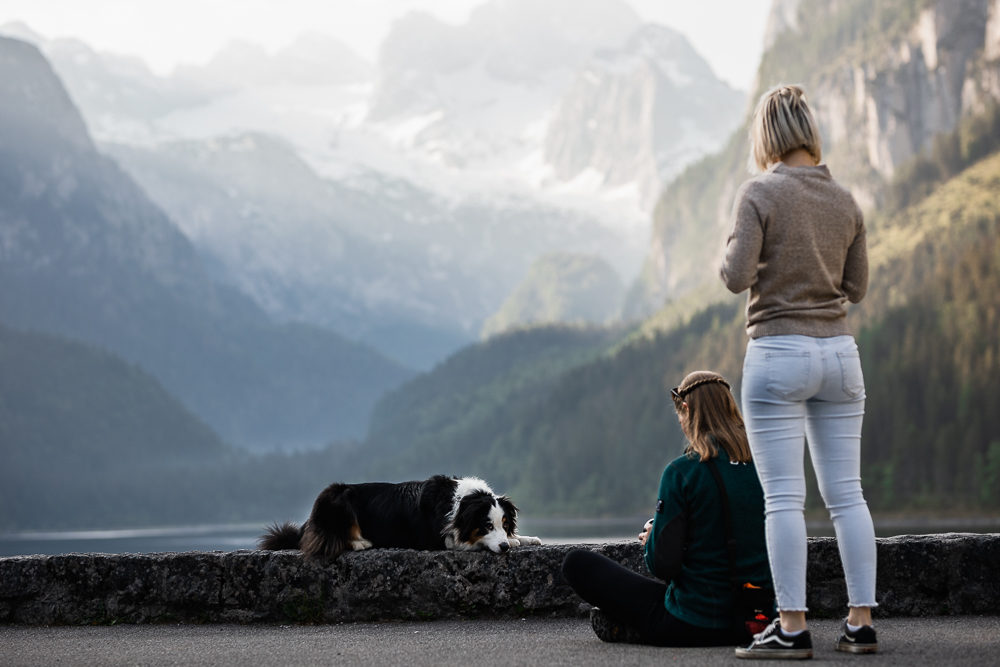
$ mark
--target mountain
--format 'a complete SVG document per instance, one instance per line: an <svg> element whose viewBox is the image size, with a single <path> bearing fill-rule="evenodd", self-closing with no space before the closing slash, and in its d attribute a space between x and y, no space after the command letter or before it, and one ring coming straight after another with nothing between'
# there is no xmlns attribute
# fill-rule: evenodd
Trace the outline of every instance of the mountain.
<svg viewBox="0 0 1000 667"><path fill-rule="evenodd" d="M330 445L320 450L252 456L224 444L218 436L141 368L97 347L37 332L13 330L0 324L0 530L100 529L268 520L307 513L316 492L335 479L351 479L357 468L357 444Z"/></svg>
<svg viewBox="0 0 1000 667"><path fill-rule="evenodd" d="M718 149L743 118L744 95L720 80L682 34L662 26L646 25L633 34L623 48L597 51L580 70L568 92L563 93L545 139L545 159L560 179L571 180L589 168L607 185L614 187L636 182L646 205L654 204L662 188L687 165Z"/></svg>
<svg viewBox="0 0 1000 667"><path fill-rule="evenodd" d="M22 23L14 22L0 26L0 35L31 43L40 49L52 65L77 107L84 110L84 116L90 131L100 136L125 136L145 139L149 133L144 126L152 120L164 117L172 112L204 104L209 100L205 93L183 83L156 76L140 58L96 51L78 39L64 38L48 40Z"/></svg>
<svg viewBox="0 0 1000 667"><path fill-rule="evenodd" d="M506 332L457 352L444 362L395 391L389 392L379 403L372 418L370 434L360 449L366 453L367 466L360 468L369 479L411 479L440 473L460 475L479 474L499 488L511 488L524 477L533 444L512 428L520 416L541 406L565 372L592 362L626 333L622 328L552 325Z"/></svg>
<svg viewBox="0 0 1000 667"><path fill-rule="evenodd" d="M258 45L242 42L230 43L204 65L180 65L170 76L157 76L140 58L95 50L80 40L69 38L47 39L19 21L0 25L0 35L25 41L38 47L50 62L83 115L92 134L103 140L126 141L147 144L164 134L175 135L170 119L171 115L195 114L247 89L285 88L278 95L295 95L298 88L322 88L335 89L369 83L374 75L373 67L340 41L320 33L303 33L291 44L271 54Z"/></svg>
<svg viewBox="0 0 1000 667"><path fill-rule="evenodd" d="M39 330L100 345L149 371L190 410L233 444L260 449L312 446L364 434L368 413L381 393L408 377L409 371L366 347L319 328L298 324L275 325L258 307L234 289L213 283L190 242L115 163L95 151L82 119L47 62L36 48L18 40L0 38L0 181L0 284L0 321L19 328Z"/></svg>
<svg viewBox="0 0 1000 667"><path fill-rule="evenodd" d="M768 37L771 46L763 55L753 98L782 81L803 83L822 134L824 159L837 179L850 189L866 212L875 211L885 202L886 191L899 169L934 147L935 137L955 130L962 119L983 111L992 100L1000 99L1000 86L996 85L1000 51L997 2L989 0L889 0L879 3L857 1L832 3L825 0L782 0L774 4ZM736 132L722 151L691 167L666 188L655 210L653 238L638 280L631 288L625 312L635 318L653 313L667 301L680 299L707 284L714 284L730 222L729 215L737 188L749 177L745 165L747 152L746 126Z"/></svg>
<svg viewBox="0 0 1000 667"><path fill-rule="evenodd" d="M381 454L369 475L406 478L434 465L499 481L529 514L625 516L650 509L661 467L680 454L684 443L667 391L691 371L708 368L724 374L738 395L746 337L742 303L710 305L669 329L635 330L601 338L592 330L592 347L574 363L536 364L530 352L560 334L544 327L493 338L387 395L374 413L367 445ZM872 274L869 295L848 316L859 341L868 395L863 434L862 476L869 504L878 511L994 511L1000 504L1000 371L1000 194L1000 122L996 123L995 152L939 186L922 202L898 211L870 236ZM573 349L564 339L548 353L555 358ZM810 507L821 507L815 482L810 480ZM513 369L509 372L475 373L479 368ZM518 382L519 372L530 373L531 382ZM502 348L517 341L518 349Z"/></svg>
<svg viewBox="0 0 1000 667"><path fill-rule="evenodd" d="M616 318L624 295L624 286L612 267L596 256L555 253L543 257L535 261L524 280L512 293L495 314L484 324L481 335L488 337L515 327L531 325L570 322L603 324Z"/></svg>
<svg viewBox="0 0 1000 667"><path fill-rule="evenodd" d="M386 396L374 413L367 444L381 452L377 469L404 477L430 462L454 461L461 473L500 479L527 513L575 516L619 515L649 510L661 466L680 453L684 442L666 390L690 371L707 368L719 371L739 389L746 338L742 298L721 297L713 262L705 267L725 231L719 222L745 172L747 146L738 133L724 150L690 168L664 193L657 216L674 215L674 226L656 242L686 264L669 293L679 295L642 323L595 343L577 363L533 367L532 384L518 385L499 374L449 373L442 367L420 376ZM966 106L950 131L934 134L922 151L895 165L892 178L867 184L874 195L867 216L871 284L864 302L849 309L849 323L859 342L867 389L861 470L868 501L874 510L889 512L993 512L1000 506L1000 371L1000 306L1000 102L988 95L1000 48L989 41L969 63L964 85ZM767 83L769 67L831 64L835 69L853 57L863 73L878 71L865 58L880 62L900 40L955 17L947 3L889 3L876 12L871 3L777 2L775 8L797 10L765 55L760 78ZM939 57L956 66L950 50L964 44L964 26L981 27L972 2L968 11L937 44ZM498 346L493 338L462 352L462 368L496 367ZM545 327L497 337L530 351L555 335ZM986 35L1000 37L1000 2L990 3ZM809 507L821 507L815 480L810 480ZM827 155L851 165L834 141ZM518 352L512 349L503 365L518 368ZM913 106L927 110L936 102L929 99ZM827 112L824 123L845 123ZM852 120L853 109L840 108Z"/></svg>
<svg viewBox="0 0 1000 667"><path fill-rule="evenodd" d="M193 243L212 278L241 290L278 322L301 321L336 330L412 367L429 368L475 337L540 256L554 252L597 254L630 281L645 249L647 217L629 193L606 197L547 178L542 156L545 122L574 71L597 48L622 44L641 24L627 4L613 0L584 2L499 3L483 5L464 26L444 26L476 44L476 65L453 81L426 74L441 84L439 101L455 112L430 144L418 139L426 114L413 105L384 120L369 114L397 68L433 67L417 58L423 32L403 20L384 45L398 55L379 62L379 87L312 72L309 58L340 68L334 43L314 36L274 54L244 44L228 48L204 67L179 69L173 76L114 79L109 54L85 53L90 69L73 70L73 62L56 62L56 70L73 74L85 119L100 141L100 149L113 157ZM155 94L157 84L168 99L172 90L195 93L201 102L180 107L165 99L141 119L135 109L112 109L103 104L125 85ZM48 50L61 41L29 36ZM456 156L464 166L438 159L446 153ZM541 72L542 80L510 72ZM545 40L526 39L536 30Z"/></svg>
<svg viewBox="0 0 1000 667"><path fill-rule="evenodd" d="M320 178L285 141L255 132L201 141L172 142L151 148L103 145L180 227L217 279L239 288L277 320L309 322L331 328L372 345L388 355L414 367L429 368L475 336L481 326L520 282L538 254L563 250L604 255L618 267L627 267L635 252L619 235L585 214L543 206L536 202L510 198L498 207L495 200L468 199L456 205L404 181L390 180L373 173L346 183Z"/></svg>
<svg viewBox="0 0 1000 667"><path fill-rule="evenodd" d="M633 9L621 0L492 0L476 7L465 24L457 26L448 25L425 13L412 12L394 23L380 51L378 81L369 116L373 120L382 121L402 116L410 118L440 111L443 122L456 122L483 102L491 103L487 82L505 83L523 88L528 96L531 89L552 85L551 76L569 74L597 49L620 46L641 24ZM461 87L472 88L462 94Z"/></svg>
<svg viewBox="0 0 1000 667"><path fill-rule="evenodd" d="M154 467L181 460L208 462L224 457L230 450L210 428L191 414L153 378L140 368L98 348L37 332L17 331L0 324L0 407L3 425L1 453L7 461L2 470L13 479L20 476L18 465L58 468L63 474L110 465Z"/></svg>
<svg viewBox="0 0 1000 667"><path fill-rule="evenodd" d="M107 491L122 479L138 475L150 479L178 466L217 466L230 452L214 432L192 414L145 372L109 353L87 345L32 332L19 332L0 325L0 505L0 528L7 529L76 519L115 511L129 516L128 501Z"/></svg>
<svg viewBox="0 0 1000 667"><path fill-rule="evenodd" d="M314 86L350 84L362 84L373 80L373 66L340 41L330 36L315 32L309 32L298 36L292 44L270 54L261 46L247 42L231 42L202 66L180 65L171 77L175 80L209 90L222 91L259 86L273 86L283 84Z"/></svg>

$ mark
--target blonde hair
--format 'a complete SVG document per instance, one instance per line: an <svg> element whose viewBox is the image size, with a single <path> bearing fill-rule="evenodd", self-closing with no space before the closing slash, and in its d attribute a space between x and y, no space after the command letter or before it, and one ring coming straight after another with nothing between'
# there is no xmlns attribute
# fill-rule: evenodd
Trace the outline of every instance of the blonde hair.
<svg viewBox="0 0 1000 667"><path fill-rule="evenodd" d="M817 165L822 159L822 143L819 131L802 88L796 85L780 85L762 95L755 110L750 129L751 152L748 164L751 173L756 168L763 172L771 165L780 161L781 156L795 149L802 148L809 152Z"/></svg>
<svg viewBox="0 0 1000 667"><path fill-rule="evenodd" d="M718 456L716 444L722 445L733 462L749 462L752 458L742 416L730 391L730 386L720 374L709 371L697 371L689 374L675 391L674 404L679 413L682 402L688 405L688 418L681 423L689 442L684 453L698 456L701 462Z"/></svg>

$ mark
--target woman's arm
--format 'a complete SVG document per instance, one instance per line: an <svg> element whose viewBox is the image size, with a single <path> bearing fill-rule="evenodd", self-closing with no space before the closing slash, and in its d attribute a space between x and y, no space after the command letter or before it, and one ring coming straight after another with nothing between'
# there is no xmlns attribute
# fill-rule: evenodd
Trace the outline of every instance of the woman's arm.
<svg viewBox="0 0 1000 667"><path fill-rule="evenodd" d="M751 287L757 280L757 272L764 235L763 226L763 217L757 205L748 194L752 182L748 182L739 190L733 212L733 230L728 239L726 253L720 272L723 282L730 291L737 294Z"/></svg>
<svg viewBox="0 0 1000 667"><path fill-rule="evenodd" d="M687 535L687 504L685 500L683 475L672 465L665 469L661 481L653 524L644 545L644 557L647 568L653 575L664 581L670 581L680 575Z"/></svg>
<svg viewBox="0 0 1000 667"><path fill-rule="evenodd" d="M862 220L860 229L848 251L845 262L843 276L841 283L841 290L851 303L859 303L867 293L869 272L866 242L866 230Z"/></svg>
<svg viewBox="0 0 1000 667"><path fill-rule="evenodd" d="M661 580L669 582L679 575L682 568L687 530L687 522L684 512L676 516L661 526L654 526L646 543L646 550L645 559L647 567L652 574Z"/></svg>

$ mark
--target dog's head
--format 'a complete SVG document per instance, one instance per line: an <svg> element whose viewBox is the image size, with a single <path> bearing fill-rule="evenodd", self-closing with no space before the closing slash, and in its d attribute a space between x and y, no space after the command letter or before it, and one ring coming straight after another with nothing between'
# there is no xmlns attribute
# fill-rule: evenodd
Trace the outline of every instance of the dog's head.
<svg viewBox="0 0 1000 667"><path fill-rule="evenodd" d="M489 550L495 553L504 553L510 549L509 537L515 534L517 507L505 496L497 496L489 489L478 488L469 491L460 497L453 517L445 529L453 541L453 548L467 550L478 549Z"/></svg>

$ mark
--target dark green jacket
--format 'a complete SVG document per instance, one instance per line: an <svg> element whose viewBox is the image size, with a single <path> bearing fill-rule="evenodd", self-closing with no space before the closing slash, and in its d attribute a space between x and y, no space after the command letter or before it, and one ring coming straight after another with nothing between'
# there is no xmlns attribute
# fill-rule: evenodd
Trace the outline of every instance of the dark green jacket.
<svg viewBox="0 0 1000 667"><path fill-rule="evenodd" d="M708 628L723 628L731 626L733 609L725 530L719 490L706 464L686 455L671 462L662 474L652 532L645 546L645 562L651 573L669 583L664 605L670 614L692 625ZM765 541L763 492L753 463L733 464L721 446L716 463L725 484L730 502L737 549L737 573L741 581L760 586L772 586Z"/></svg>

